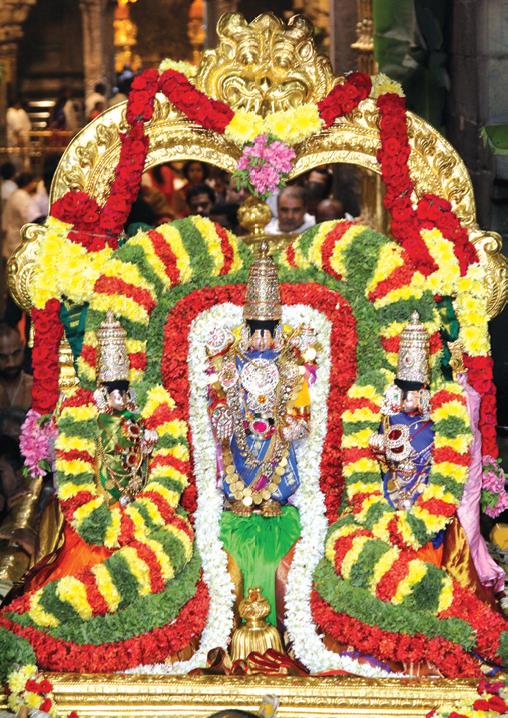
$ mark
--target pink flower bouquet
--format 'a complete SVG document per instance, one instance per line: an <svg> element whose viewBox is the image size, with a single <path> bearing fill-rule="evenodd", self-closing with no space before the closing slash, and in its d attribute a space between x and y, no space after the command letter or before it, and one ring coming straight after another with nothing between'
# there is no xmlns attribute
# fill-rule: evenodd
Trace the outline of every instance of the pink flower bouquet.
<svg viewBox="0 0 508 718"><path fill-rule="evenodd" d="M25 470L31 478L43 477L48 473L52 471L52 467L54 460L54 445L57 434L57 430L51 415L40 415L37 411L30 409L22 426L20 440L20 449L25 461Z"/></svg>
<svg viewBox="0 0 508 718"><path fill-rule="evenodd" d="M277 189L285 186L292 167L292 163L296 155L293 149L283 142L268 134L262 134L257 136L253 142L247 143L245 145L236 170L233 176L236 180L238 188L245 187L253 194L264 200Z"/></svg>
<svg viewBox="0 0 508 718"><path fill-rule="evenodd" d="M483 456L483 463L482 485L481 498L481 508L484 513L493 518L499 516L504 510L508 508L508 494L505 489L505 474L502 468L500 459L496 459L490 456Z"/></svg>

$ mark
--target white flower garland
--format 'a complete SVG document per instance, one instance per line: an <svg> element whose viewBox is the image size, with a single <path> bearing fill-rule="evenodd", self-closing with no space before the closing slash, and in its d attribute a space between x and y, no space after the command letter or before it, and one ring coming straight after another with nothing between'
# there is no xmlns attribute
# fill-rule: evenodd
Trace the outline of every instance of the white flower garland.
<svg viewBox="0 0 508 718"><path fill-rule="evenodd" d="M306 305L283 306L283 322L294 327L303 323L312 326L324 350L319 356L316 382L311 386L311 429L309 437L296 448L301 485L294 497L294 503L300 513L302 532L287 579L286 596L286 625L296 656L313 672L338 669L368 677L395 676L326 649L313 621L310 605L313 572L323 555L327 526L324 498L320 488L320 473L321 455L327 427L327 401L329 392L331 323L321 312ZM216 460L215 445L207 410L206 341L215 327L235 328L242 323L242 308L231 303L223 303L203 312L194 319L190 328L188 361L190 394L189 399L189 423L191 429L198 502L195 517L196 542L203 562L203 573L210 595L208 619L197 651L190 660L171 664L156 664L140 666L126 672L152 674L186 674L192 669L206 665L208 652L214 648L226 648L233 628L234 588L227 569L227 556L220 539L220 518L223 507L223 496L216 483Z"/></svg>
<svg viewBox="0 0 508 718"><path fill-rule="evenodd" d="M207 390L208 386L206 344L213 328L218 326L232 328L242 323L242 308L231 303L223 303L202 312L193 320L189 332L188 370L189 374L189 422L191 430L197 494L197 508L195 514L195 532L197 546L202 560L203 574L210 596L210 602L207 622L197 652L187 661L170 664L156 664L141 666L128 671L134 673L167 674L185 674L194 668L206 666L208 652L215 648L226 648L233 628L234 587L227 568L227 556L220 539L220 518L223 508L223 496L216 483L216 448L207 409Z"/></svg>
<svg viewBox="0 0 508 718"><path fill-rule="evenodd" d="M367 664L361 664L355 659L332 652L325 647L312 616L310 601L314 572L323 555L328 524L326 518L324 497L320 487L320 469L323 446L326 435L328 415L327 404L330 387L331 355L331 322L320 311L305 305L284 306L283 321L293 327L305 322L313 328L323 349L318 358L318 368L315 382L311 387L311 428L309 436L296 447L296 451L301 485L294 497L294 504L299 510L302 529L301 537L296 546L286 585L286 627L297 658L313 673L331 670L344 670L354 674L370 677L386 677L393 674Z"/></svg>

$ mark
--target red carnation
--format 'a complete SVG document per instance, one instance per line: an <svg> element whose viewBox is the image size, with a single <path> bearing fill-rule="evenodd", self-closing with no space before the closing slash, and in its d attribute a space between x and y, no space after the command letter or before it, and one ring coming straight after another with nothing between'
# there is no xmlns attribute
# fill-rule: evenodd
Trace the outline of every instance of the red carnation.
<svg viewBox="0 0 508 718"><path fill-rule="evenodd" d="M52 702L49 698L45 698L45 700L40 704L39 709L40 711L48 713L51 708L52 704Z"/></svg>

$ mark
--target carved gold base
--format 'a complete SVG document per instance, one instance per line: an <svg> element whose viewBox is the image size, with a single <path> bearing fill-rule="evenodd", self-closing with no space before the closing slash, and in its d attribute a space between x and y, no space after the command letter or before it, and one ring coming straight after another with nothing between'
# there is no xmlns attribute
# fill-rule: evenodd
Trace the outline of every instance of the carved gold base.
<svg viewBox="0 0 508 718"><path fill-rule="evenodd" d="M107 675L48 674L54 685L54 692L60 717L75 709L81 718L130 718L203 717L228 707L257 712L262 696L268 694L276 695L281 699L277 718L335 718L340 715L358 718L423 717L436 705L473 702L476 696L475 681L435 679L366 679L348 676L317 678L287 678L259 676L239 677L206 676L178 677Z"/></svg>

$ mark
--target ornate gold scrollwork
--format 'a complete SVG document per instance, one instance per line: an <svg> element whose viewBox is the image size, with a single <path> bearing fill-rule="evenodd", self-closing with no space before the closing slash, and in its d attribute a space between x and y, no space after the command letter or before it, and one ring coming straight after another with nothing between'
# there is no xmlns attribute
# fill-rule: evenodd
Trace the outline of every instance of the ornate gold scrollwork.
<svg viewBox="0 0 508 718"><path fill-rule="evenodd" d="M483 231L478 228L470 230L469 235L477 251L481 263L485 267L488 291L487 312L490 320L502 312L508 300L508 261L502 253L502 238L498 233Z"/></svg>
<svg viewBox="0 0 508 718"><path fill-rule="evenodd" d="M15 253L10 258L7 265L7 273L8 285L14 299L18 305L28 312L31 310L32 306L29 290L34 278L34 274L39 248L39 242L45 234L46 229L43 225L33 224L28 224L21 229L22 243Z"/></svg>
<svg viewBox="0 0 508 718"><path fill-rule="evenodd" d="M322 99L340 78L334 78L327 58L317 53L312 36L312 25L301 16L295 16L286 24L270 13L261 15L249 23L238 13L222 15L218 25L219 42L216 50L209 50L204 55L194 81L197 87L212 96L230 103L235 108L251 109L264 113L285 108L303 101ZM408 126L411 149L409 164L415 187L415 199L426 193L439 194L449 201L469 231L487 272L489 291L489 317L494 316L502 310L508 298L508 260L500 253L500 240L495 233L481 232L476 225L474 196L470 178L463 161L451 145L430 124L409 112ZM120 153L120 132L126 131L125 102L105 112L75 136L62 157L51 188L51 201L57 199L70 189L81 189L95 197L100 205L105 202ZM152 121L147 125L150 147L146 162L147 169L163 162L185 159L202 160L230 172L234 171L240 152L239 147L222 136L196 126L175 109L163 95L157 95ZM297 155L292 177L324 163L350 163L380 173L376 156L379 146L379 117L374 100L366 99L354 112L337 120L332 127L296 147ZM14 294L26 308L26 265L35 259L34 247L20 249L10 263L10 286ZM24 231L29 244L45 230L40 228Z"/></svg>
<svg viewBox="0 0 508 718"><path fill-rule="evenodd" d="M313 27L307 19L300 15L293 16L286 24L271 13L260 15L250 23L239 13L227 13L220 18L217 28L219 43L217 48L205 52L195 79L196 86L210 96L224 101L234 108L253 111L263 115L280 110L284 110L310 100L319 101L330 91L336 81L328 58L317 53L313 38Z"/></svg>

